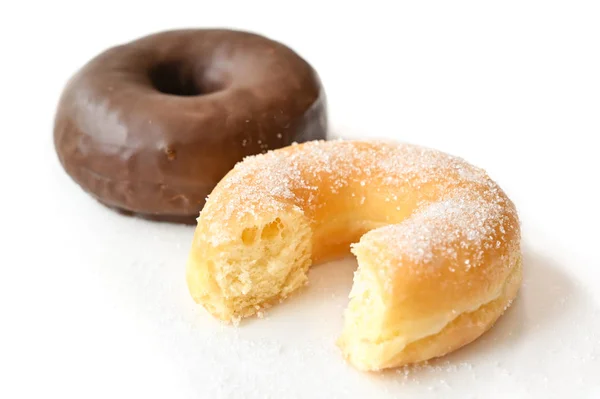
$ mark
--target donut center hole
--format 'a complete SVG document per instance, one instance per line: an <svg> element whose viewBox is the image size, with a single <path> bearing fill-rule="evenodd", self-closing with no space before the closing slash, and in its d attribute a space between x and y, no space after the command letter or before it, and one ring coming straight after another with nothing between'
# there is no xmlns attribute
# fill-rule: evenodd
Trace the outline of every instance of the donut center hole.
<svg viewBox="0 0 600 399"><path fill-rule="evenodd" d="M155 89L162 93L178 96L196 96L209 93L201 88L195 78L193 68L180 62L165 62L155 66L150 70L149 75L152 84Z"/></svg>

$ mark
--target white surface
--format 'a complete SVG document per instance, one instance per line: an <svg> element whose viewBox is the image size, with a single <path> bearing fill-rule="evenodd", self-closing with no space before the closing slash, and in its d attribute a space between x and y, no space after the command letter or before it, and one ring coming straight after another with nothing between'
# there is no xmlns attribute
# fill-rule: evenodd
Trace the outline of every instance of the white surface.
<svg viewBox="0 0 600 399"><path fill-rule="evenodd" d="M92 3L51 1L35 5L10 1L0 10L2 154L0 158L3 245L0 274L0 398L43 397L80 398L218 398L241 397L496 398L600 398L600 286L597 136L600 130L600 14L599 2L423 2L393 7L390 2L360 2L360 6L322 6L322 2L162 2L158 3L113 1ZM377 375L358 373L344 363L335 345L355 265L351 260L316 267L310 274L310 288L268 313L267 319L250 321L237 329L224 326L193 305L184 284L184 267L193 228L146 222L117 215L89 199L61 170L52 151L52 121L57 99L67 78L83 63L104 48L158 30L189 26L231 26L265 33L295 48L318 69L327 90L334 132L347 137L392 137L438 148L459 155L489 171L517 204L522 219L525 280L519 299L492 331L462 350L409 375L393 372Z"/></svg>

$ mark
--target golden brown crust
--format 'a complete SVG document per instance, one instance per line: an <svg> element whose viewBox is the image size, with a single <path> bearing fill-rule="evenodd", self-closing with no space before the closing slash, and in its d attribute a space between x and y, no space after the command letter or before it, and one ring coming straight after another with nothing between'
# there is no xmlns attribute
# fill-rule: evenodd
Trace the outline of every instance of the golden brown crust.
<svg viewBox="0 0 600 399"><path fill-rule="evenodd" d="M378 370L442 355L472 341L489 328L516 294L520 283L520 226L515 206L483 170L442 152L408 144L379 142L335 141L300 144L247 159L230 172L213 191L199 219L187 270L188 285L194 298L217 317L228 320L255 314L265 305L289 295L306 282L306 271L311 262L328 259L346 253L351 243L359 264L345 317L344 331L338 343L351 364L363 370ZM278 227L275 238L261 236L276 222Z"/></svg>

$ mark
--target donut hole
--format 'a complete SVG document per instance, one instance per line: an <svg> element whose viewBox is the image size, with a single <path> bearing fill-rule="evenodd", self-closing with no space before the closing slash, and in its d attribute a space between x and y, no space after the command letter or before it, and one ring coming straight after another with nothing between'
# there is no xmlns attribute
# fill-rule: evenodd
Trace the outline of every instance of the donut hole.
<svg viewBox="0 0 600 399"><path fill-rule="evenodd" d="M156 65L150 69L149 76L152 86L161 93L178 96L196 96L208 93L203 90L196 78L192 67L182 62L164 62Z"/></svg>

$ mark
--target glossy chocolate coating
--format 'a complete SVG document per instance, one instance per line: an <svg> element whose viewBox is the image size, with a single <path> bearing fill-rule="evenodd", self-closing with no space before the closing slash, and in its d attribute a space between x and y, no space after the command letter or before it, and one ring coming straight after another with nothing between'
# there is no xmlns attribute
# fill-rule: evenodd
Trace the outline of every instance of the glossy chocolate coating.
<svg viewBox="0 0 600 399"><path fill-rule="evenodd" d="M279 43L252 33L219 29L195 29L156 33L107 50L93 59L72 77L61 96L55 120L54 140L59 159L67 173L87 192L106 205L128 214L136 214L156 220L194 223L208 195L223 176L243 157L286 146L292 143L326 138L327 122L325 96L319 77L312 67L291 49Z"/></svg>

